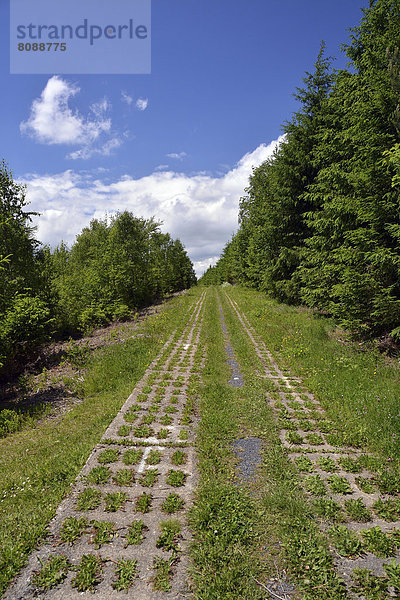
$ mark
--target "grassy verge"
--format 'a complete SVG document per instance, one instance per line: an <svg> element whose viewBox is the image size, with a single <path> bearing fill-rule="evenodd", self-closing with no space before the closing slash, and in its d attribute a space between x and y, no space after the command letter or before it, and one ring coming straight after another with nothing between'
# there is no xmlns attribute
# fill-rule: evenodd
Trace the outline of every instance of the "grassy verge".
<svg viewBox="0 0 400 600"><path fill-rule="evenodd" d="M332 420L347 432L350 437L371 450L379 453L389 462L400 460L400 422L399 399L400 369L399 361L389 360L374 350L365 348L347 339L345 333L338 331L332 320L317 316L308 310L279 304L259 292L236 287L229 289L229 294L236 300L281 366L286 366L292 373L300 376L307 387L317 398Z"/></svg>
<svg viewBox="0 0 400 600"><path fill-rule="evenodd" d="M142 334L122 344L117 344L97 352L91 357L81 388L82 402L63 416L56 419L48 420L35 427L11 435L0 442L0 593L4 592L11 579L24 564L29 553L45 533L47 524L54 515L57 506L68 491L91 451L151 361L159 351L161 346L176 327L183 328L186 322L183 316L199 294L199 289L192 289L185 295L172 299L161 314L148 318L137 332Z"/></svg>
<svg viewBox="0 0 400 600"><path fill-rule="evenodd" d="M309 598L342 598L342 590L332 570L332 559L311 515L303 493L298 485L296 473L279 441L277 428L270 408L265 400L270 384L256 375L258 363L255 353L232 311L223 303L230 338L245 381L244 387L236 389L227 384L230 374L221 330L219 310L214 289L209 289L202 340L208 351L203 384L199 391L201 420L197 441L201 479L195 504L191 514L191 523L195 537L192 552L195 599L214 600L218 598L252 600L265 598L275 579L282 579L286 567L303 581L302 586ZM262 441L262 463L252 484L239 484L235 467L237 461L231 444L235 439L254 436ZM309 578L303 575L318 563L318 569ZM322 587L315 596L311 590Z"/></svg>

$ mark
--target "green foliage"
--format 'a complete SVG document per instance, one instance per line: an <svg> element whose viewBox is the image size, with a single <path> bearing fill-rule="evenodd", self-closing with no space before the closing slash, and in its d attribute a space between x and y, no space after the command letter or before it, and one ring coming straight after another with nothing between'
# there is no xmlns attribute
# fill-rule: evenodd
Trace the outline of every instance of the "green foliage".
<svg viewBox="0 0 400 600"><path fill-rule="evenodd" d="M161 506L161 510L166 513L172 514L182 509L184 505L184 501L178 494L170 493L164 501Z"/></svg>
<svg viewBox="0 0 400 600"><path fill-rule="evenodd" d="M117 575L117 579L112 583L112 587L118 591L123 591L128 592L129 588L133 585L135 579L138 575L137 570L137 561L134 559L121 559L117 562L117 566L115 570L115 574Z"/></svg>
<svg viewBox="0 0 400 600"><path fill-rule="evenodd" d="M34 573L32 580L33 585L41 591L46 592L61 582L66 578L69 568L69 564L67 558L61 555L56 555L51 557L45 562L41 561L41 569Z"/></svg>
<svg viewBox="0 0 400 600"><path fill-rule="evenodd" d="M61 541L71 544L81 537L87 530L89 525L88 520L84 517L69 517L64 520L60 532L60 537Z"/></svg>
<svg viewBox="0 0 400 600"><path fill-rule="evenodd" d="M83 555L81 560L77 568L77 575L72 579L71 583L79 592L92 591L96 585L102 581L103 572L101 559L93 555Z"/></svg>
<svg viewBox="0 0 400 600"><path fill-rule="evenodd" d="M399 209L400 179L400 110L399 106L400 80L399 40L400 36L400 5L398 0L373 0L363 13L360 25L352 30L349 44L344 48L351 67L332 73L322 45L313 73L304 78L305 86L295 95L300 108L283 128L285 136L271 158L254 170L240 203L239 230L225 248L216 266L209 269L200 280L204 285L237 282L266 291L276 299L289 303L302 303L329 313L342 325L356 334L370 337L388 334L400 339L400 213Z"/></svg>
<svg viewBox="0 0 400 600"><path fill-rule="evenodd" d="M126 545L139 545L143 541L144 537L143 533L145 526L142 519L132 522L128 529L128 532L126 538Z"/></svg>
<svg viewBox="0 0 400 600"><path fill-rule="evenodd" d="M336 525L329 528L328 533L337 551L341 556L352 557L358 557L362 552L362 546L361 542L355 533L349 530L343 525Z"/></svg>

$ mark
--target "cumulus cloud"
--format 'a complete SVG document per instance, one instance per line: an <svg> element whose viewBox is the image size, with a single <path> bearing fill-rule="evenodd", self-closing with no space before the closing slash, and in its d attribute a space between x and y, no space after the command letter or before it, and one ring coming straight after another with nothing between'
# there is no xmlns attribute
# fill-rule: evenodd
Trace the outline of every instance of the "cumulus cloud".
<svg viewBox="0 0 400 600"><path fill-rule="evenodd" d="M120 145L118 136L111 129L112 124L108 113L112 107L106 98L90 105L90 116L85 117L77 110L73 111L69 105L69 101L80 92L80 88L57 76L53 76L48 81L39 98L33 101L28 119L20 124L21 133L27 135L39 143L50 145L72 145L80 147L67 155L70 159L88 158L94 154L109 154L111 149Z"/></svg>
<svg viewBox="0 0 400 600"><path fill-rule="evenodd" d="M146 109L148 105L148 99L146 98L139 98L136 102L136 108L141 111L147 110Z"/></svg>
<svg viewBox="0 0 400 600"><path fill-rule="evenodd" d="M171 171L157 171L138 179L125 175L116 181L107 182L86 172L79 173L69 170L57 175L31 175L20 182L27 184L27 197L31 204L30 208L42 214L37 221L38 228L37 237L43 242L55 245L62 239L68 243L72 243L76 235L93 218L102 218L105 213L112 214L126 209L131 211L137 216L148 218L155 216L156 220L163 222L162 229L183 242L199 274L216 261L224 245L236 230L239 199L243 194L253 167L257 166L270 157L283 137L268 144L264 144L243 156L235 166L223 176L216 176L198 174L192 175Z"/></svg>

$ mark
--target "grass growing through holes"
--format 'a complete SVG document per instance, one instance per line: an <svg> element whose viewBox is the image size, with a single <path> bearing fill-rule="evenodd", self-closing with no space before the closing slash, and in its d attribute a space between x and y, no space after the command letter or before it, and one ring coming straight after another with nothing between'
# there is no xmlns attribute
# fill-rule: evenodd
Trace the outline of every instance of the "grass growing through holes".
<svg viewBox="0 0 400 600"><path fill-rule="evenodd" d="M198 496L190 518L195 538L192 556L196 600L213 600L217 598L245 598L249 600L262 600L268 595L263 586L282 569L289 570L291 578L297 575L300 587L311 594L313 589L319 590L315 598L321 600L321 588L327 590L326 598L344 599L343 591L332 569L333 564L325 543L310 512L303 492L297 484L298 472L288 461L285 449L280 445L277 428L271 411L264 398L268 395L268 381L257 376L260 365L249 340L221 294L227 328L245 383L243 388L232 388L227 384L230 374L221 330L219 310L214 290L210 289L205 312L205 324L200 344L208 350L205 367L204 384L199 390L201 419L197 443L201 478ZM246 437L255 436L262 440L262 467L258 472L251 494L237 482L232 442L245 433Z"/></svg>
<svg viewBox="0 0 400 600"><path fill-rule="evenodd" d="M112 492L106 494L104 499L105 501L105 511L110 512L115 512L123 508L129 496L124 492Z"/></svg>
<svg viewBox="0 0 400 600"><path fill-rule="evenodd" d="M25 563L27 556L46 532L46 525L55 514L55 510L84 464L90 453L131 392L147 366L176 327L182 329L186 322L187 310L199 296L200 290L195 288L184 295L169 300L162 313L148 317L138 330L145 335L95 351L88 361L82 385L82 402L58 418L41 422L33 429L26 429L0 440L0 537L2 541L0 553L0 594L4 591L12 578Z"/></svg>
<svg viewBox="0 0 400 600"><path fill-rule="evenodd" d="M146 513L150 511L152 502L152 496L149 494L144 493L136 499L135 505L135 509L137 512Z"/></svg>
<svg viewBox="0 0 400 600"><path fill-rule="evenodd" d="M181 526L179 521L174 519L169 520L161 522L159 525L162 532L156 542L156 547L161 548L166 551L172 551L177 552L179 549L178 539L181 531Z"/></svg>
<svg viewBox="0 0 400 600"><path fill-rule="evenodd" d="M87 482L100 485L108 482L111 475L111 471L110 468L103 466L94 467L89 473L86 478Z"/></svg>
<svg viewBox="0 0 400 600"><path fill-rule="evenodd" d="M236 286L229 290L229 294L239 305L282 367L288 367L293 374L301 377L304 383L320 402L338 431L343 432L342 442L360 444L380 453L386 462L390 458L395 469L399 468L400 446L397 442L398 420L398 391L400 380L400 364L397 360L389 361L370 345L361 346L357 341L353 342L347 333L339 330L331 319L316 315L311 310L284 305L267 298L265 294Z"/></svg>
<svg viewBox="0 0 400 600"><path fill-rule="evenodd" d="M82 492L80 493L77 499L75 506L76 510L81 511L86 511L93 510L99 506L101 501L101 491L91 488L87 488Z"/></svg>
<svg viewBox="0 0 400 600"><path fill-rule="evenodd" d="M154 572L153 581L153 589L156 591L168 592L171 588L172 570L173 559L165 560L159 557L155 557L153 563Z"/></svg>
<svg viewBox="0 0 400 600"><path fill-rule="evenodd" d="M93 533L91 541L94 545L95 549L99 549L103 544L111 542L114 535L115 524L111 522L105 521L97 521L95 520L90 522L93 527Z"/></svg>
<svg viewBox="0 0 400 600"><path fill-rule="evenodd" d="M125 451L122 458L122 461L127 465L137 464L141 459L143 455L143 450L139 449L130 449L126 451Z"/></svg>
<svg viewBox="0 0 400 600"><path fill-rule="evenodd" d="M187 476L186 475L183 471L179 470L170 469L167 474L166 481L167 485L169 485L173 487L180 487L184 485Z"/></svg>
<svg viewBox="0 0 400 600"><path fill-rule="evenodd" d="M77 575L72 580L71 585L81 592L93 590L95 586L102 581L103 572L101 559L93 555L83 555L81 560L77 568Z"/></svg>
<svg viewBox="0 0 400 600"><path fill-rule="evenodd" d="M141 519L135 521L129 526L128 531L126 538L126 546L131 545L139 545L143 541L144 537L143 531L145 530L145 525Z"/></svg>
<svg viewBox="0 0 400 600"><path fill-rule="evenodd" d="M89 524L88 520L84 517L77 518L75 517L69 517L64 520L60 532L60 541L71 544L75 542L78 539L87 531Z"/></svg>
<svg viewBox="0 0 400 600"><path fill-rule="evenodd" d="M133 559L120 559L115 570L115 574L117 575L117 579L112 583L112 587L118 591L123 591L128 592L129 588L133 585L134 581L138 574L137 571L137 561Z"/></svg>
<svg viewBox="0 0 400 600"><path fill-rule="evenodd" d="M182 509L184 505L184 501L178 494L172 493L163 501L161 508L162 511L168 514L172 514Z"/></svg>
<svg viewBox="0 0 400 600"><path fill-rule="evenodd" d="M45 592L60 583L66 578L69 568L69 564L67 558L61 555L51 556L46 562L39 561L41 562L41 569L33 574L32 581L33 585L40 591Z"/></svg>

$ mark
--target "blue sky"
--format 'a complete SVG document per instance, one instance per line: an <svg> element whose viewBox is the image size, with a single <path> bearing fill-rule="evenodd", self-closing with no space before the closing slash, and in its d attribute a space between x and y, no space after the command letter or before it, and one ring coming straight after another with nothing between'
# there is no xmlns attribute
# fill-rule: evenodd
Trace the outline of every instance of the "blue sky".
<svg viewBox="0 0 400 600"><path fill-rule="evenodd" d="M4 157L17 179L26 183L31 208L40 212L37 236L41 241L54 245L63 239L70 243L91 218L127 208L139 216L154 216L164 223L163 228L183 241L199 273L214 261L236 228L238 203L253 167L268 157L281 133L281 125L297 108L292 95L307 70L312 70L322 38L327 43L327 55L335 57L335 68L345 67L347 60L339 48L348 38L347 29L360 23L363 0L152 0L152 73L146 75L9 75L9 1L0 0L0 67L2 84L0 98L0 157Z"/></svg>

